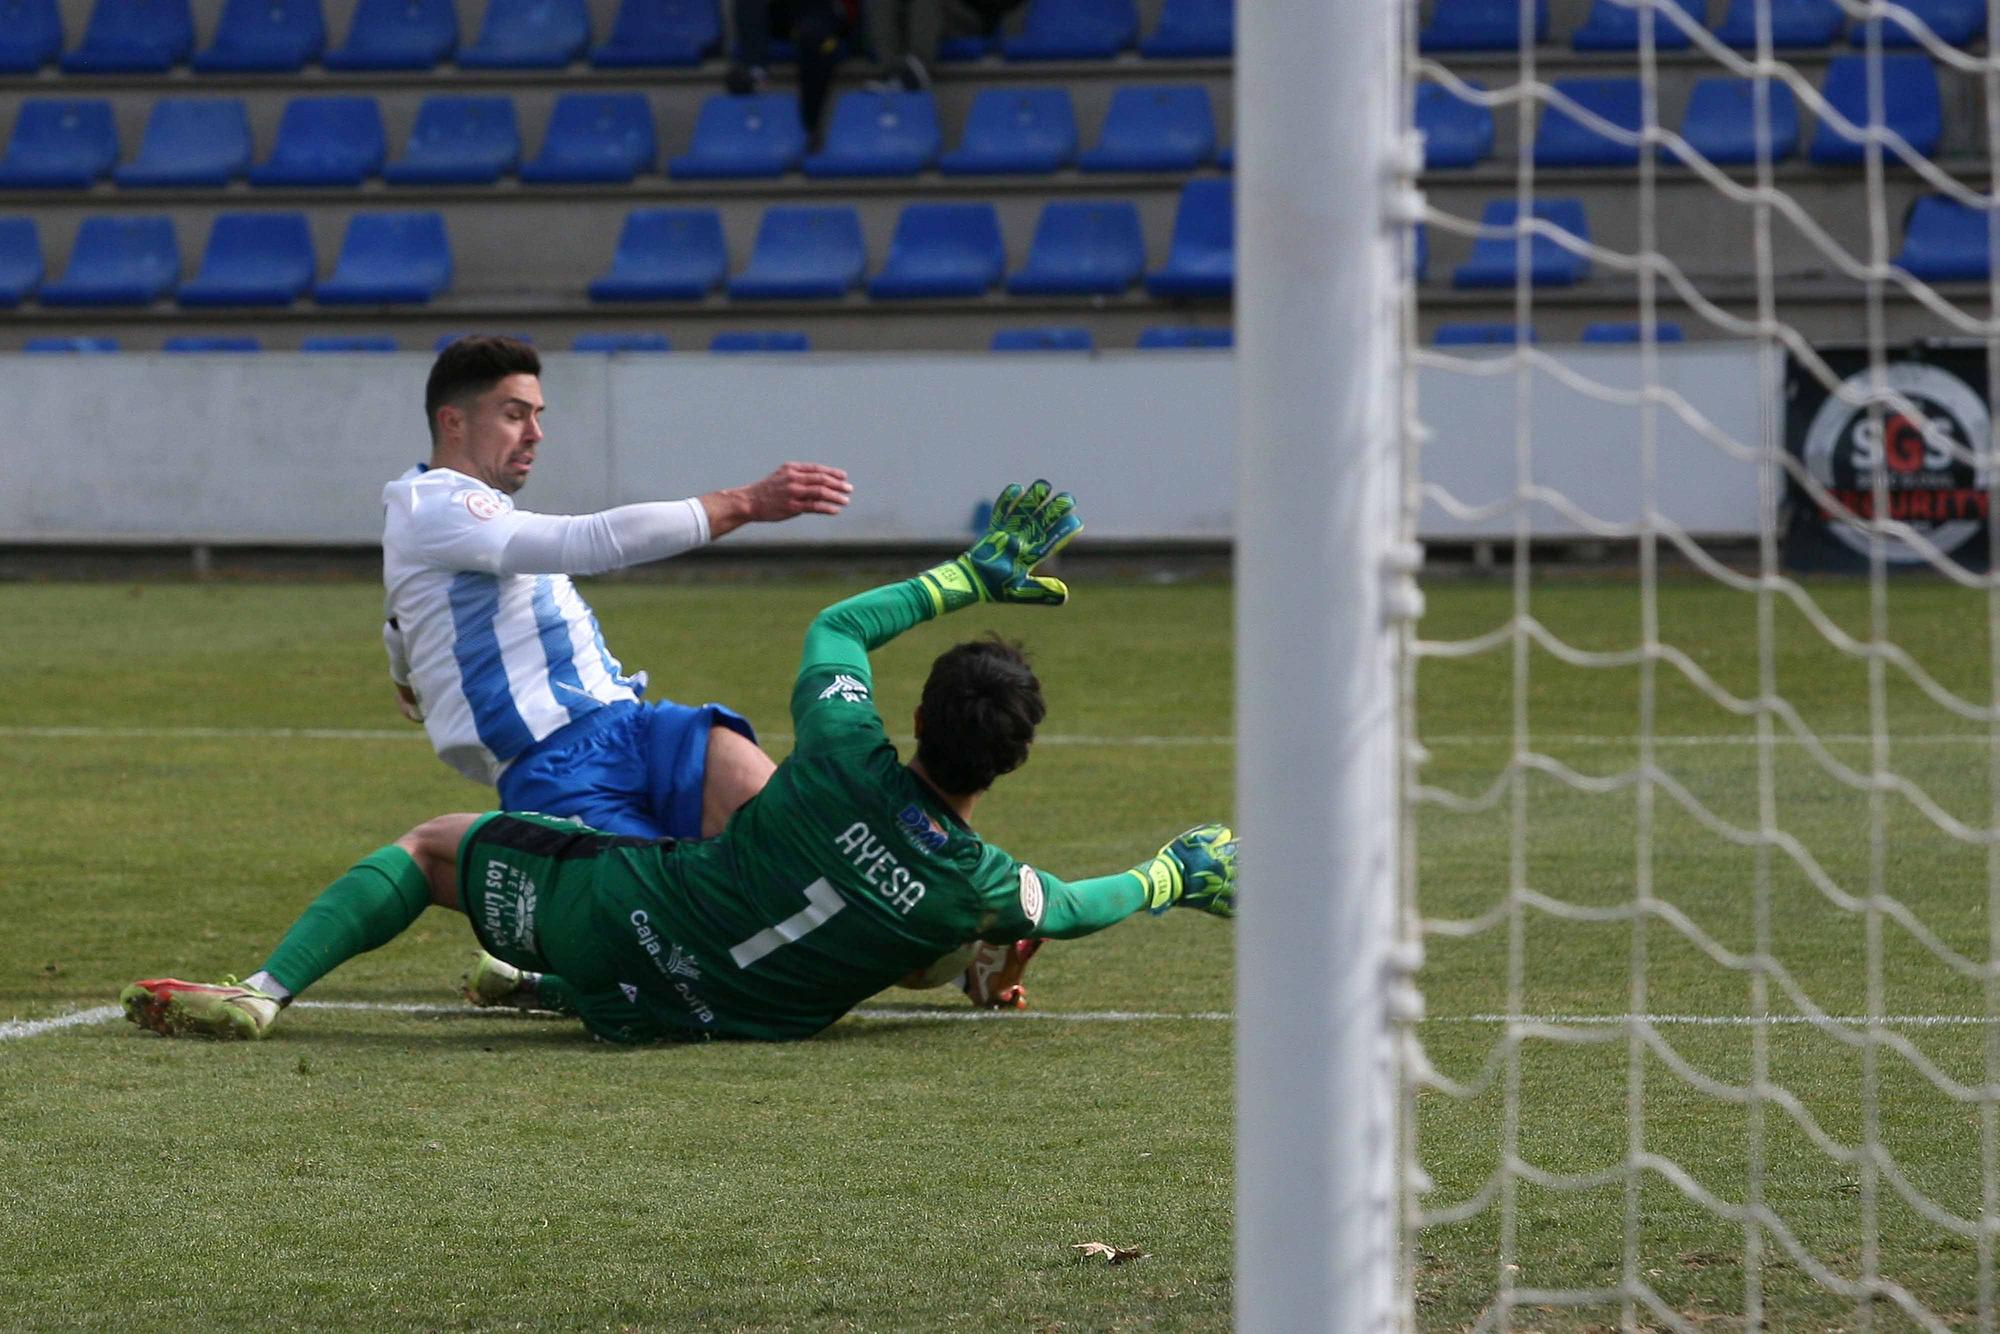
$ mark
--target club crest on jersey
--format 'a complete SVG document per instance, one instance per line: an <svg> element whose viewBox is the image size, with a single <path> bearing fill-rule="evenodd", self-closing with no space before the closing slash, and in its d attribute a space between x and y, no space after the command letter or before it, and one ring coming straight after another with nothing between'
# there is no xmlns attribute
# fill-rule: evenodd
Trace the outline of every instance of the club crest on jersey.
<svg viewBox="0 0 2000 1334"><path fill-rule="evenodd" d="M848 674L842 673L835 676L832 682L819 693L818 700L825 700L837 696L844 702L854 703L866 701L869 697L868 686Z"/></svg>
<svg viewBox="0 0 2000 1334"><path fill-rule="evenodd" d="M1045 907L1045 891L1040 877L1034 868L1024 864L1018 870L1021 909L1024 915L1032 925L1039 926Z"/></svg>
<svg viewBox="0 0 2000 1334"><path fill-rule="evenodd" d="M912 843L919 847L934 853L942 851L948 842L948 834L935 820L913 803L898 813L897 819L899 827Z"/></svg>
<svg viewBox="0 0 2000 1334"><path fill-rule="evenodd" d="M504 512L504 505L498 498L486 492L468 490L465 494L465 505L469 513L476 519L484 521L497 517Z"/></svg>
<svg viewBox="0 0 2000 1334"><path fill-rule="evenodd" d="M639 991L637 987L625 981L619 981L617 985L629 1004L638 1005Z"/></svg>

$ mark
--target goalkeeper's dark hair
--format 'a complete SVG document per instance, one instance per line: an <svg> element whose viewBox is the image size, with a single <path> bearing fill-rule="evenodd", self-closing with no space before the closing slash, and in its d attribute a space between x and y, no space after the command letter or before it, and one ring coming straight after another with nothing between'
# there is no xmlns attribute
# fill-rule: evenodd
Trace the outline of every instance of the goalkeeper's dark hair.
<svg viewBox="0 0 2000 1334"><path fill-rule="evenodd" d="M917 758L928 778L948 795L967 796L987 790L997 778L1020 767L1026 760L1036 729L1047 713L1040 685L1021 646L995 636L952 646L934 661L922 695L923 734L918 743Z"/></svg>
<svg viewBox="0 0 2000 1334"><path fill-rule="evenodd" d="M487 391L503 379L516 374L541 375L540 356L532 346L519 340L497 335L471 335L454 340L439 353L428 376L425 399L425 411L428 427L435 436L437 410L445 404L460 404Z"/></svg>

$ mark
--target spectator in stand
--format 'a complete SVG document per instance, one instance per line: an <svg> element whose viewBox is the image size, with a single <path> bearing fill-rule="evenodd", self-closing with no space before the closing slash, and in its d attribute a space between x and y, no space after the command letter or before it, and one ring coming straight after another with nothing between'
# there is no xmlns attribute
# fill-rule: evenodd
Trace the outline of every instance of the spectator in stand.
<svg viewBox="0 0 2000 1334"><path fill-rule="evenodd" d="M940 40L945 36L993 36L1006 14L1018 6L1023 0L866 0L870 40L879 64L878 75L868 86L875 91L921 91L931 87L930 66L935 63Z"/></svg>
<svg viewBox="0 0 2000 1334"><path fill-rule="evenodd" d="M843 45L859 28L861 0L733 0L737 55L726 76L726 89L738 97L763 91L769 81L770 44L775 40L792 40L798 49L800 118L815 152L822 146L823 114Z"/></svg>

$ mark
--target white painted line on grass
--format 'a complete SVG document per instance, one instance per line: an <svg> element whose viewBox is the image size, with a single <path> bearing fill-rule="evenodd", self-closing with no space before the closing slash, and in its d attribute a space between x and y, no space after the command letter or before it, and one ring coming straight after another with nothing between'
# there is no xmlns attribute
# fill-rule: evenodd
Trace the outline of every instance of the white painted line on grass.
<svg viewBox="0 0 2000 1334"><path fill-rule="evenodd" d="M32 1037L47 1032L78 1026L100 1023L122 1015L120 1006L101 1006L40 1020L12 1020L0 1022L0 1040Z"/></svg>
<svg viewBox="0 0 2000 1334"><path fill-rule="evenodd" d="M1777 1026L1799 1026L1833 1024L1851 1028L1866 1027L1871 1021L1867 1015L1829 1015L1823 1020L1799 1014L1770 1015L1761 1019L1748 1015L1652 1014L1641 1017L1652 1026L1692 1026L1747 1027L1762 1023ZM1582 1014L1524 1014L1513 1018L1500 1012L1479 1014L1427 1016L1425 1023L1503 1025L1511 1022L1563 1026L1625 1026L1628 1015ZM2000 1021L1979 1016L1963 1015L1884 1015L1879 1022L1886 1027L1954 1027L1981 1026Z"/></svg>
<svg viewBox="0 0 2000 1334"><path fill-rule="evenodd" d="M1531 748L1553 745L1582 746L1637 747L1639 739L1636 734L1530 733L1527 739ZM1653 738L1655 745L1680 748L1725 747L1753 748L1759 744L1757 736L1745 734L1656 734ZM1890 734L1886 739L1892 746L1989 746L1994 740L1985 734L1926 733L1922 734ZM1511 733L1418 735L1419 744L1429 747L1460 747L1512 744ZM1818 735L1816 740L1829 745L1866 745L1874 740L1869 734L1828 733ZM1797 746L1805 744L1799 737L1787 732L1771 736L1774 747Z"/></svg>

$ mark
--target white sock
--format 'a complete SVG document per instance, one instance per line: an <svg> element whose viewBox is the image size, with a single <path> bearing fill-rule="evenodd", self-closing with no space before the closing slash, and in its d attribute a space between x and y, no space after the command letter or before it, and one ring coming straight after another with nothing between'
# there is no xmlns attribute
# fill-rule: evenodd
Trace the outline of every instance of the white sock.
<svg viewBox="0 0 2000 1334"><path fill-rule="evenodd" d="M269 973L261 970L244 980L242 985L262 992L282 1004L290 999L292 994L287 988Z"/></svg>

